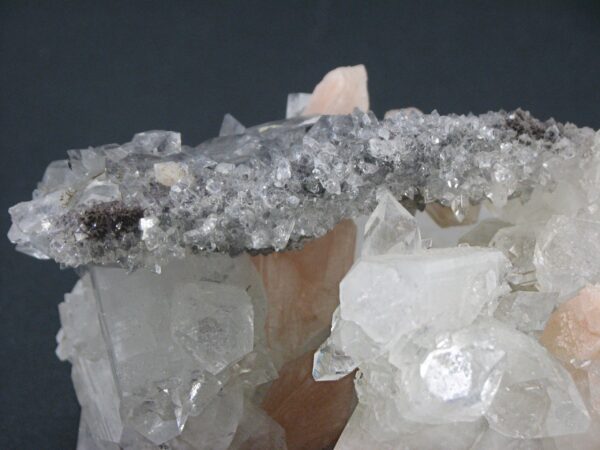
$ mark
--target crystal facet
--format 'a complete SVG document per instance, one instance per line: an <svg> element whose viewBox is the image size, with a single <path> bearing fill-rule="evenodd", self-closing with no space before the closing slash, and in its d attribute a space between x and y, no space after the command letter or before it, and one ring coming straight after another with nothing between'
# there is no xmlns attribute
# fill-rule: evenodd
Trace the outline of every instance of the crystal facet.
<svg viewBox="0 0 600 450"><path fill-rule="evenodd" d="M59 307L62 327L57 336L57 356L72 363L72 380L81 409L77 450L289 450L322 449L487 450L491 449L594 450L600 448L600 162L600 132L550 120L541 122L522 110L462 116L425 113L409 107L388 111L381 121L370 111L366 69L361 65L334 69L308 94L289 94L285 120L247 127L226 113L218 136L195 147L183 145L180 133L154 130L136 134L130 142L67 152L67 160L51 162L30 201L12 206L9 239L24 253L77 268L81 278Z"/></svg>

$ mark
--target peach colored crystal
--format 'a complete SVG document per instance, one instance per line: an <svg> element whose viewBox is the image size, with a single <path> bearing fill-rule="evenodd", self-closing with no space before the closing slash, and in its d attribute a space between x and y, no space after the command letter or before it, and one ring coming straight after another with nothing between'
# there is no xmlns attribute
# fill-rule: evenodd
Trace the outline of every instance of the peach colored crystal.
<svg viewBox="0 0 600 450"><path fill-rule="evenodd" d="M356 107L366 112L369 108L369 96L367 88L367 73L364 65L356 65L358 66L340 67L335 69L326 74L322 81L316 86L302 115L327 114L350 114Z"/></svg>
<svg viewBox="0 0 600 450"><path fill-rule="evenodd" d="M574 359L581 361L600 358L600 284L583 288L577 295L560 306L551 316L545 328L540 340L547 348L561 360L568 362Z"/></svg>
<svg viewBox="0 0 600 450"><path fill-rule="evenodd" d="M280 371L279 377L270 388L263 402L262 408L285 429L288 450L303 450L324 449L335 443L353 411L356 401L353 382L355 378L351 375L334 382L315 382L311 375L313 359L313 352L309 351L298 359L288 362Z"/></svg>
<svg viewBox="0 0 600 450"><path fill-rule="evenodd" d="M287 360L295 358L310 349L315 349L328 332L333 312L339 303L339 284L353 263L356 234L356 227L351 220L341 222L325 236L307 243L303 249L253 257L252 260L262 277L268 301L267 326L267 334L269 346L274 349Z"/></svg>
<svg viewBox="0 0 600 450"><path fill-rule="evenodd" d="M351 220L341 222L323 237L307 243L301 250L256 256L251 259L262 277L268 303L266 328L268 344L279 357L278 364L284 364L279 373L279 377L268 390L263 405L264 410L285 429L288 450L326 448L337 440L355 405L355 397L352 376L333 382L315 382L312 376L313 353L328 333L332 315L339 302L339 283L353 264L356 239L356 226ZM304 115L319 114L344 114L352 112L355 107L365 110L369 108L366 69L362 66L335 68L316 87L304 111Z"/></svg>

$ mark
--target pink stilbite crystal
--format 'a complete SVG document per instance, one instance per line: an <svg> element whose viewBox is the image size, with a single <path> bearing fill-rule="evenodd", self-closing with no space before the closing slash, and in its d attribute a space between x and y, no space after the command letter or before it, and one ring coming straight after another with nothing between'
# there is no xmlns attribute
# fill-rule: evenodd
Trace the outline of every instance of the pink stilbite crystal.
<svg viewBox="0 0 600 450"><path fill-rule="evenodd" d="M364 65L355 65L357 66L340 67L333 70L326 74L322 81L316 86L302 115L329 114L350 114L356 107L366 112L369 108L369 96L367 88L367 73Z"/></svg>
<svg viewBox="0 0 600 450"><path fill-rule="evenodd" d="M331 382L316 382L311 375L312 370L313 354L312 351L284 365L279 374L279 378L275 380L267 393L262 405L263 409L277 422L285 429L288 450L306 450L331 448L338 438L352 413L356 403L356 398L354 390L354 377L349 375L337 381Z"/></svg>
<svg viewBox="0 0 600 450"><path fill-rule="evenodd" d="M269 346L288 360L299 356L308 350L316 348L320 338L327 334L333 312L339 303L339 284L353 263L356 234L356 227L352 221L347 220L341 222L332 230L324 236L308 243L300 251L290 251L252 257L252 261L262 277L268 301L267 326L267 335Z"/></svg>
<svg viewBox="0 0 600 450"><path fill-rule="evenodd" d="M600 358L600 285L590 285L581 290L577 295L560 306L551 316L540 339L547 348L561 360L568 362L574 359L581 361L596 359Z"/></svg>
<svg viewBox="0 0 600 450"><path fill-rule="evenodd" d="M285 364L280 371L279 377L268 390L263 406L266 412L285 429L288 449L324 448L334 443L341 432L354 407L355 399L352 377L329 383L317 383L312 377L312 354L329 329L331 315L339 303L339 283L353 263L357 229L353 221L345 220L324 236L308 243L300 251L290 251L252 257L252 261L262 277L268 301L266 332L269 346L277 353ZM303 114L350 114L356 107L366 111L369 107L366 70L363 65L351 67L342 67L329 72L316 87Z"/></svg>

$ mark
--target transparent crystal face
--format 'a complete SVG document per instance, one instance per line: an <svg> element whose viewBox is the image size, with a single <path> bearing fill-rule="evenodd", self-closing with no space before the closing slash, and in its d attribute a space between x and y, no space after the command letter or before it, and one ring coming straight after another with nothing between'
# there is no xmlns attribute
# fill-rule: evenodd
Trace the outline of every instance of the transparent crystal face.
<svg viewBox="0 0 600 450"><path fill-rule="evenodd" d="M232 258L215 255L211 257L192 256L164 267L160 275L142 269L130 275L118 268L91 267L90 272L95 295L101 312L100 320L105 332L105 340L115 376L113 381L120 396L120 414L127 425L153 443L160 444L170 440L181 434L189 418L196 416L206 409L217 394L225 388L240 363L248 371L258 359L245 359L260 341L260 327L255 334L255 307L265 300L260 298L261 284L247 257ZM258 316L258 324L264 324Z"/></svg>
<svg viewBox="0 0 600 450"><path fill-rule="evenodd" d="M227 114L218 136L195 147L185 146L177 132L153 131L138 134L128 143L67 152L68 160L51 162L31 201L13 206L10 238L24 253L84 269L83 277L59 308L63 328L58 335L57 355L73 364L72 379L82 409L78 449L97 448L198 450L311 448L331 448L345 424L336 449L353 449L597 449L600 445L600 268L598 262L600 227L600 133L551 120L541 122L522 110L468 116L424 114L413 108L390 111L380 121L371 112L325 115L369 108L364 69L359 66L327 76L314 93L289 96L286 120L247 128ZM359 403L346 425L355 402L352 379Z"/></svg>
<svg viewBox="0 0 600 450"><path fill-rule="evenodd" d="M379 190L377 194L378 205L365 224L364 238L361 251L362 256L379 255L389 253L402 253L415 251L421 249L421 239L420 232L415 219L395 198L388 190Z"/></svg>
<svg viewBox="0 0 600 450"><path fill-rule="evenodd" d="M548 164L548 169L563 179L550 187L535 186L528 196L485 204L478 223L456 224L457 211L438 209L426 210L434 222L417 215L416 221L392 198L380 195L380 203L366 223L362 251L341 284L340 307L332 321L331 335L315 354L314 375L317 380L337 379L357 369L356 382L359 404L338 443L339 449L378 448L437 448L436 436L446 440L443 448L478 449L543 449L594 448L600 445L599 421L595 404L598 388L597 366L600 344L597 284L594 228L599 216L591 180L597 179L597 167L584 158L561 165ZM600 150L600 134L588 143L592 151ZM461 226L465 231L460 239L452 228ZM510 185L510 174L501 174Z"/></svg>
<svg viewBox="0 0 600 450"><path fill-rule="evenodd" d="M500 282L507 267L505 259L501 253L492 249L457 248L453 249L433 249L413 254L388 254L377 257L366 257L359 260L342 282L340 288L340 309L342 319L352 321L359 325L372 340L384 343L407 334L427 324L451 327L472 321L490 300L504 289Z"/></svg>
<svg viewBox="0 0 600 450"><path fill-rule="evenodd" d="M40 258L52 258L68 267L92 263L115 263L130 268L142 266L152 268L169 260L184 257L186 250L237 254L245 250L264 252L300 247L303 240L321 236L342 219L371 213L377 204L376 191L383 186L412 209L434 201L450 207L457 222L470 220L471 205L488 199L500 209L513 197L530 195L535 185L551 187L561 180L560 164L589 159L593 131L551 121L541 122L522 111L488 113L478 116L445 116L400 110L379 121L372 113L356 111L350 115L295 117L246 129L229 115L225 118L221 136L194 147L182 145L179 133L160 131L140 132L130 143L69 151L69 160L51 163L32 200L11 207L13 226L9 236L20 250ZM377 233L393 233L398 231L380 229Z"/></svg>
<svg viewBox="0 0 600 450"><path fill-rule="evenodd" d="M239 360L253 349L253 329L254 319L252 305L250 298L245 291L239 288L212 282L201 282L176 287L171 307L171 332L175 341L202 363L202 367L215 375L233 362Z"/></svg>

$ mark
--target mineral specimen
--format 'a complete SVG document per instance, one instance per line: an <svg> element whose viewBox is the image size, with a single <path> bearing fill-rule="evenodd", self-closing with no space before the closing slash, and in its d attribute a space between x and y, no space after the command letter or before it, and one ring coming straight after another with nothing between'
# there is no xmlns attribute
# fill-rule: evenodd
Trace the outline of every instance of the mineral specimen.
<svg viewBox="0 0 600 450"><path fill-rule="evenodd" d="M534 187L553 188L573 162L592 160L594 131L552 121L540 122L524 111L486 113L480 116L446 116L400 111L380 121L371 113L357 110L351 114L294 118L245 129L244 133L222 136L193 147L182 145L179 133L160 131L139 133L130 143L69 151L69 159L51 164L35 192L33 200L15 205L10 211L14 223L9 236L20 250L37 257L51 258L67 266L116 263L129 269L145 266L151 269L193 251L238 254L244 251L265 252L301 247L303 240L322 236L342 219L370 213L375 208L377 188L385 185L397 199L420 207L437 200L461 216L469 205L488 199L499 209L512 197L527 197Z"/></svg>
<svg viewBox="0 0 600 450"><path fill-rule="evenodd" d="M62 327L57 336L59 359L71 361L73 382L81 410L77 450L178 450L379 449L442 450L525 449L563 450L600 448L600 136L599 132L549 120L541 122L522 110L468 116L425 114L415 108L392 109L380 121L369 109L366 69L357 65L330 71L310 94L289 94L285 120L246 128L231 115L225 115L218 137L194 147L182 145L178 132L151 131L135 135L130 143L69 151L67 160L51 162L31 201L12 206L10 238L21 252L78 269L81 278L59 307Z"/></svg>

